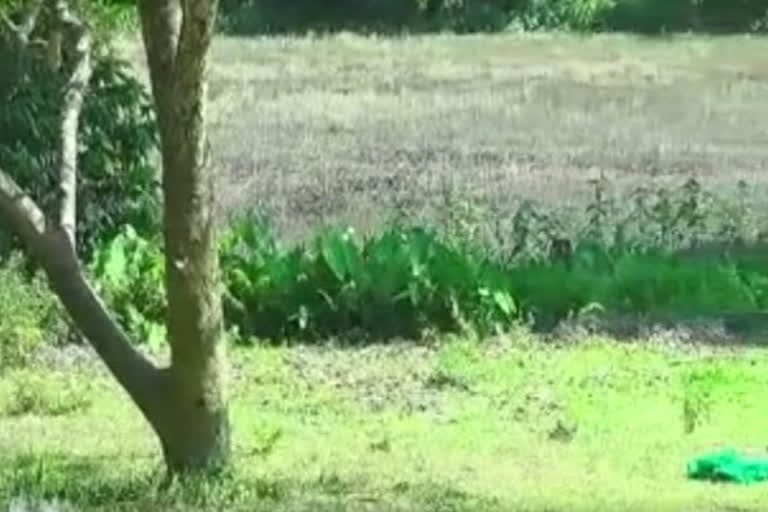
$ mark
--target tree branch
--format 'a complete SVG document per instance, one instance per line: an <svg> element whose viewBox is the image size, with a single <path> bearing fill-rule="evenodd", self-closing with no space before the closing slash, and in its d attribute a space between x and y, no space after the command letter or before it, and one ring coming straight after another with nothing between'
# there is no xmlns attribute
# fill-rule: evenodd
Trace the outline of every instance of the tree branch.
<svg viewBox="0 0 768 512"><path fill-rule="evenodd" d="M182 0L183 10L183 17L179 41L179 47L176 57L181 61L177 63L177 69L192 73L196 76L205 77L208 62L209 48L214 34L218 7L218 0Z"/></svg>
<svg viewBox="0 0 768 512"><path fill-rule="evenodd" d="M154 385L161 372L147 359L133 347L128 337L113 318L85 278L74 250L69 241L67 233L47 223L44 215L33 199L26 195L9 175L0 168L0 217L14 233L21 237L26 246L44 269L53 289L69 314L121 385L143 410L153 403Z"/></svg>
<svg viewBox="0 0 768 512"><path fill-rule="evenodd" d="M62 64L67 76L64 90L59 131L59 153L58 157L60 202L59 225L68 236L73 249L76 245L77 163L77 146L79 121L85 95L91 75L92 70L90 61L91 43L89 32L83 23L72 13L66 0L54 0L55 31L62 35L63 47L71 58Z"/></svg>
<svg viewBox="0 0 768 512"><path fill-rule="evenodd" d="M182 21L182 7L181 0L139 0L138 4L142 27L142 33L150 76L154 101L158 119L161 129L173 129L172 114L167 107L173 103L169 100L172 96L177 53Z"/></svg>
<svg viewBox="0 0 768 512"><path fill-rule="evenodd" d="M0 169L0 216L8 223L11 229L31 246L38 238L43 236L47 229L45 216L34 200L25 193L16 183L13 179Z"/></svg>

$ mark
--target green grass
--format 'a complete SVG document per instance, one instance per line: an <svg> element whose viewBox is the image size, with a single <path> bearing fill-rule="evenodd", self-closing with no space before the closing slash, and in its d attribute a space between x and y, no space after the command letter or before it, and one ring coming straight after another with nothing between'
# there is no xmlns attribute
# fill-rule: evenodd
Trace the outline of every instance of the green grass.
<svg viewBox="0 0 768 512"><path fill-rule="evenodd" d="M0 417L0 501L21 494L72 501L77 510L336 510L589 511L761 511L768 496L768 486L743 487L700 483L685 479L685 463L693 456L724 446L765 453L768 356L763 349L721 348L654 342L633 344L594 339L553 346L521 333L479 345L468 339L447 340L432 346L399 345L359 349L309 348L259 348L235 351L233 378L236 470L226 481L203 488L160 490L160 461L153 437L131 405L96 365L77 370L77 378L93 389L91 404L62 416L25 415ZM38 379L60 379L40 367ZM8 388L8 376L2 376L0 390Z"/></svg>

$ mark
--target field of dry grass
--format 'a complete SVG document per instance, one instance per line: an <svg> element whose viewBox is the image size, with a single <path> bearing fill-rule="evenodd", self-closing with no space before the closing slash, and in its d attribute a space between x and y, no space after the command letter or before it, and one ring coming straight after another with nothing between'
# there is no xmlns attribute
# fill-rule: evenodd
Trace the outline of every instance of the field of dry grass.
<svg viewBox="0 0 768 512"><path fill-rule="evenodd" d="M234 210L256 205L269 211L283 235L292 237L324 221L339 222L363 228L377 224L397 207L412 215L431 215L447 193L479 199L504 217L523 197L558 206L581 205L589 191L588 181L604 173L618 189L652 181L678 183L693 175L722 193L736 192L738 179L746 180L756 200L766 191L768 92L767 39L744 37L706 37L648 38L614 35L583 37L568 35L425 36L399 39L369 38L345 34L324 38L220 38L215 45L211 95L211 125L213 142L227 208ZM136 62L142 62L138 43L124 45Z"/></svg>

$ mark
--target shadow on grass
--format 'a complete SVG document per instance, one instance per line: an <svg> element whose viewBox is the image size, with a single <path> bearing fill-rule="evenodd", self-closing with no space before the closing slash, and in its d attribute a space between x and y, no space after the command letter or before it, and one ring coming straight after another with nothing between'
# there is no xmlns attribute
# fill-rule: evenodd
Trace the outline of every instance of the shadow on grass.
<svg viewBox="0 0 768 512"><path fill-rule="evenodd" d="M346 480L334 475L326 475L312 480L270 479L242 476L235 474L213 480L199 481L168 485L162 470L128 464L123 467L120 459L97 457L78 457L60 454L30 455L0 460L0 510L54 510L58 512L73 510L198 510L301 511L313 512L350 511L391 511L416 512L447 511L492 512L500 511L559 512L551 509L510 507L495 499L471 494L447 485L428 481L416 483L404 482L381 488L359 481Z"/></svg>

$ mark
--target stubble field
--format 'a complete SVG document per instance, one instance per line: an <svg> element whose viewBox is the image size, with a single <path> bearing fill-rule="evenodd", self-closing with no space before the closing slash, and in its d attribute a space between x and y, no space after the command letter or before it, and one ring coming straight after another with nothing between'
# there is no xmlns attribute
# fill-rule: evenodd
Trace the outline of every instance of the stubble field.
<svg viewBox="0 0 768 512"><path fill-rule="evenodd" d="M647 184L678 184L693 176L716 193L736 194L738 180L745 180L752 201L765 196L768 141L764 126L768 111L768 71L763 62L768 40L759 38L682 36L658 39L616 35L581 37L571 35L433 36L381 39L342 34L325 38L220 38L214 48L211 90L211 134L224 202L229 212L255 206L271 215L283 237L293 238L322 223L346 224L365 229L386 220L394 210L434 221L447 197L470 197L502 217L510 216L523 197L557 208L580 207L591 193L589 181L604 175L616 191ZM134 41L123 45L141 69L141 52Z"/></svg>

